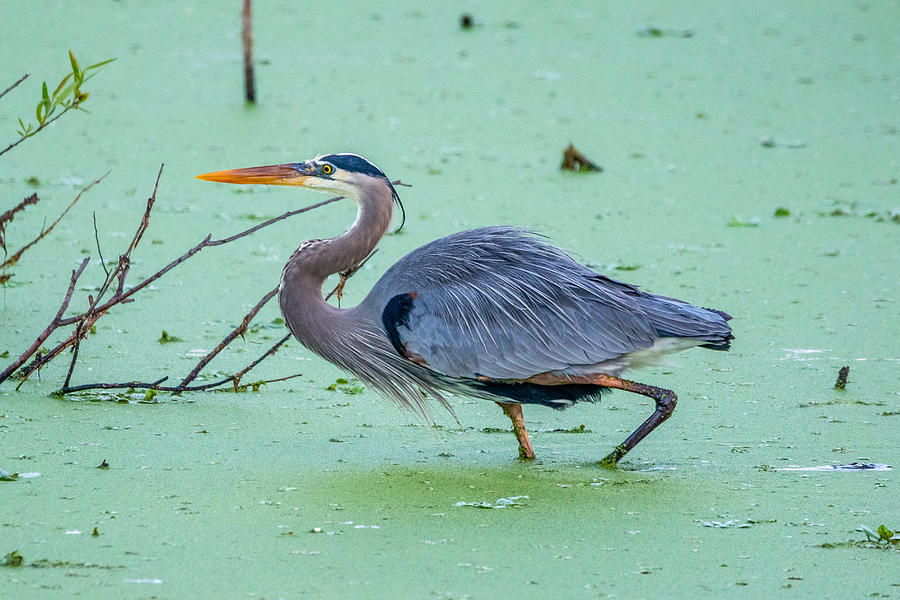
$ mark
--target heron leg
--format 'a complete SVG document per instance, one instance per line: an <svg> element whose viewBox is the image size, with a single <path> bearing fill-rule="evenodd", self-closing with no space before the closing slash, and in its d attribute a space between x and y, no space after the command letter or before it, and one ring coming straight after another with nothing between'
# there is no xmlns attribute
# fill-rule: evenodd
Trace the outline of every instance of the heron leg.
<svg viewBox="0 0 900 600"><path fill-rule="evenodd" d="M655 410L645 421L608 455L600 461L601 466L615 469L620 459L660 424L670 417L677 403L677 396L673 391L606 375L591 376L592 382L605 387L619 389L639 394L654 399L655 403Z"/></svg>
<svg viewBox="0 0 900 600"><path fill-rule="evenodd" d="M513 431L519 444L519 458L523 460L533 460L535 457L524 422L523 413L521 404L515 403L506 403L496 402L506 416L510 418L513 427Z"/></svg>

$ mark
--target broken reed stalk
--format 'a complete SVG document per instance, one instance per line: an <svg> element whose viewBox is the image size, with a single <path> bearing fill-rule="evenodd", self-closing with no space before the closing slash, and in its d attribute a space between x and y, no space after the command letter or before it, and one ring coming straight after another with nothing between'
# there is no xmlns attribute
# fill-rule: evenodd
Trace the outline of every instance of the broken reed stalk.
<svg viewBox="0 0 900 600"><path fill-rule="evenodd" d="M250 103L255 103L255 88L253 58L252 12L251 0L243 0L242 14L243 65L245 100Z"/></svg>
<svg viewBox="0 0 900 600"><path fill-rule="evenodd" d="M138 284L126 290L125 283L131 265L131 253L136 249L149 225L150 216L155 200L164 165L161 165L155 183L138 227L124 254L120 255L116 267L111 272L104 267L106 277L97 294L88 296L88 309L83 313L67 318L62 318L70 302L77 281L90 259L84 259L78 269L73 273L67 293L57 315L26 351L0 374L0 384L21 367L22 379L16 389L20 387L34 371L46 365L66 349L72 346L72 357L63 386L57 393L62 394L91 389L108 389L139 388L173 392L200 391L231 383L237 391L241 377L273 353L291 337L286 335L255 361L233 375L216 382L194 386L189 385L215 356L239 335L243 336L251 321L266 303L277 294L277 287L269 292L245 315L240 324L200 361L178 386L164 386L165 377L152 382L96 383L71 386L71 380L81 342L97 321L112 307L133 301L133 295L206 247L222 245L237 240L284 219L310 211L343 198L333 197L296 210L289 211L246 230L225 238L213 240L211 234L199 243ZM46 354L38 354L29 365L21 366L36 353L43 343L57 328L75 325L74 331L64 340ZM341 281L328 297L341 290L346 280L356 272L371 255L355 268L341 275ZM117 279L116 290L107 301L101 300ZM261 383L286 380L300 375L294 375ZM395 180L394 185L405 185Z"/></svg>

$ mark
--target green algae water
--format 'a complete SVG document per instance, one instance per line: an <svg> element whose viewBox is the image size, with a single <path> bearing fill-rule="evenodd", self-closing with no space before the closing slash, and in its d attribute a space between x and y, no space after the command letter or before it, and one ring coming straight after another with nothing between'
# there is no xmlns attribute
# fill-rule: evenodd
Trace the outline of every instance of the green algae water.
<svg viewBox="0 0 900 600"><path fill-rule="evenodd" d="M494 404L456 397L455 417L436 407L428 422L398 410L292 342L245 377L245 381L303 375L247 391L169 395L94 393L61 399L50 396L64 381L69 357L50 364L16 391L14 381L0 385L0 471L0 554L22 556L0 567L0 597L461 598L831 598L900 596L896 546L868 541L858 527L900 529L896 469L814 469L855 463L898 465L898 308L900 3L604 4L357 2L328 6L278 2L255 4L256 106L242 104L239 7L218 3L22 2L4 7L3 90L26 72L32 77L0 100L0 147L16 139L17 118L32 116L43 79L53 85L67 70L70 47L84 65L116 57L87 84L89 114L72 113L0 158L3 211L34 192L42 199L6 229L7 246L16 250L62 210L83 186L109 171L44 241L25 254L0 294L0 365L18 356L56 314L73 268L91 256L72 303L73 315L102 280L93 226L106 259L115 258L132 237L161 164L165 163L150 226L133 260L130 282L147 277L211 233L220 238L324 197L298 190L204 185L192 176L220 169L295 161L330 152L359 152L401 181L408 222L348 284L343 303L352 306L397 258L429 240L469 227L505 223L536 229L601 272L653 291L731 312L736 339L730 353L687 351L668 366L629 375L679 393L676 413L611 472L595 464L653 410L646 399L620 392L562 412L525 407L538 461L520 464L508 422ZM278 280L282 265L302 240L339 234L354 218L351 203L337 203L285 221L229 245L205 250L99 321L80 351L72 383L182 378ZM248 331L208 366L204 382L244 367L285 333L273 302ZM569 142L604 168L603 173L565 173L558 168ZM839 367L851 365L846 390L833 389Z"/></svg>

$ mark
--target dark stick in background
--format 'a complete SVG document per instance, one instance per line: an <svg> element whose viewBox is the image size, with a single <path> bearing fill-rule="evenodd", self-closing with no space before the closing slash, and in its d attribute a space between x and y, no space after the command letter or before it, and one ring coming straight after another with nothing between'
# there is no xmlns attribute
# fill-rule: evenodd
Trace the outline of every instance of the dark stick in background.
<svg viewBox="0 0 900 600"><path fill-rule="evenodd" d="M252 18L252 11L251 0L243 0L242 15L243 66L244 68L244 80L245 98L248 103L255 103L255 87L254 78L253 55Z"/></svg>

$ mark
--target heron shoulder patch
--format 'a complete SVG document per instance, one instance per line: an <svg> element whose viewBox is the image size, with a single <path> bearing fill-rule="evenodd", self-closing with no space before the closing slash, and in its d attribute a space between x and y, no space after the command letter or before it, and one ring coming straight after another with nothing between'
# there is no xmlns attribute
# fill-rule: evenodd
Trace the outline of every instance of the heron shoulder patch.
<svg viewBox="0 0 900 600"><path fill-rule="evenodd" d="M399 294L391 298L386 304L382 314L382 322L389 340L396 351L402 356L409 359L410 357L401 339L398 326L409 327L409 315L413 308L417 293L414 291L409 293Z"/></svg>

